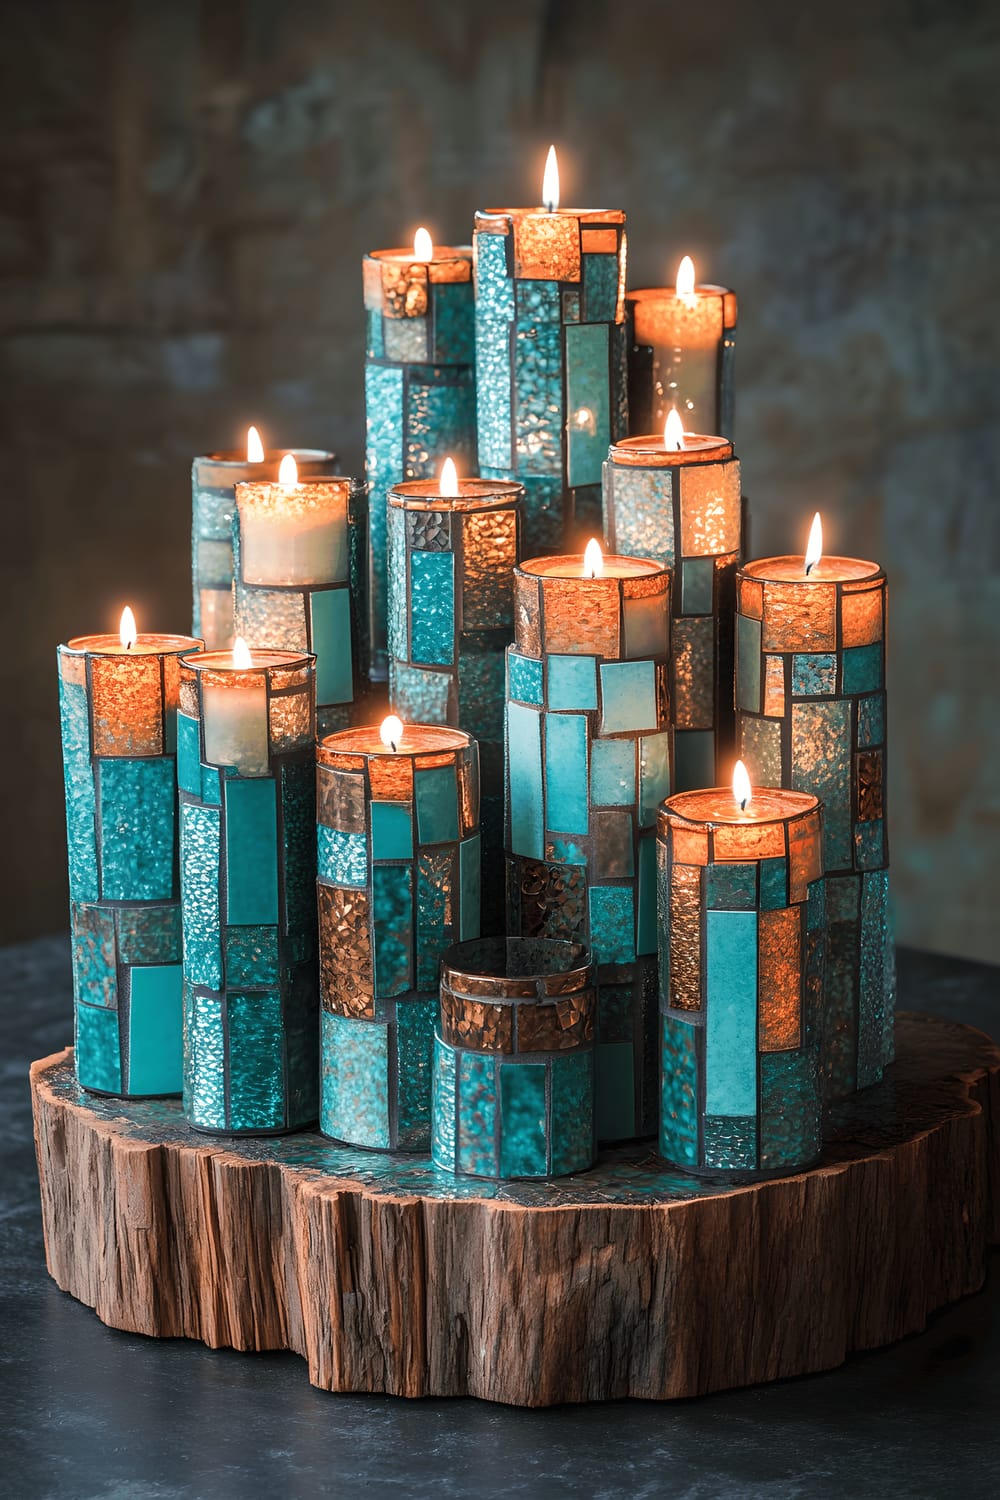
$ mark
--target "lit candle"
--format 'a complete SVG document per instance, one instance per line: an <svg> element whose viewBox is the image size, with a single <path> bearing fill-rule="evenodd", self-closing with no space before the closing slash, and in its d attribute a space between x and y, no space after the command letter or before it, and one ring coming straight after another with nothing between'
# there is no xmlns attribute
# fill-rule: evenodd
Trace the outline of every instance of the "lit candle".
<svg viewBox="0 0 1000 1500"><path fill-rule="evenodd" d="M193 635L204 638L209 649L230 649L233 643L233 549L232 532L235 509L234 485L248 480L275 481L284 450L265 450L256 426L249 427L243 449L219 451L192 460L192 522ZM301 476L333 475L337 466L334 453L320 450L295 450L294 455Z"/></svg>
<svg viewBox="0 0 1000 1500"><path fill-rule="evenodd" d="M758 779L814 793L823 799L830 939L827 981L828 1000L822 1062L827 1096L836 1100L877 1081L892 1053L894 986L888 906L888 845L886 821L885 573L876 562L822 554L821 522L815 517L806 554L750 561L738 572L736 700L739 751Z"/></svg>
<svg viewBox="0 0 1000 1500"><path fill-rule="evenodd" d="M734 745L733 692L733 650L735 573L742 554L742 510L740 466L727 439L685 431L681 417L671 408L660 433L626 438L613 446L604 467L604 518L609 544L617 550L654 558L673 570L672 621L673 680L672 695L677 789L697 788L716 782L732 760Z"/></svg>
<svg viewBox="0 0 1000 1500"><path fill-rule="evenodd" d="M232 649L183 658L180 711L177 718L185 1037L184 1108L187 1119L199 1131L234 1135L275 1134L304 1127L317 1117L318 1099L315 882L314 661L307 653L249 650L240 639Z"/></svg>
<svg viewBox="0 0 1000 1500"><path fill-rule="evenodd" d="M625 215L623 211L562 208L554 148L547 163L540 207L521 209L493 209L475 214L476 359L480 474L492 478L516 477L525 484L525 551L535 553L560 552L576 519L596 520L602 461L610 444L626 431L624 290L625 270Z"/></svg>
<svg viewBox="0 0 1000 1500"><path fill-rule="evenodd" d="M365 487L349 478L301 478L293 454L283 457L276 481L242 482L236 485L236 515L233 533L235 564L235 630L254 647L311 652L316 658L317 726L320 734L347 726L363 677L361 600L364 586L361 567L367 518Z"/></svg>
<svg viewBox="0 0 1000 1500"><path fill-rule="evenodd" d="M733 437L733 366L737 313L736 295L724 287L697 283L692 258L685 255L679 265L674 286L630 290L626 296L629 333L629 431L638 433L661 428L671 408L681 411L685 427Z"/></svg>
<svg viewBox="0 0 1000 1500"><path fill-rule="evenodd" d="M137 633L133 611L125 606L118 634L77 637L58 649L58 664L67 818L77 1074L80 1085L95 1092L126 1097L178 1094L181 1090L181 930L177 864L176 794L176 727L181 653L199 649L201 642L191 637Z"/></svg>
<svg viewBox="0 0 1000 1500"><path fill-rule="evenodd" d="M671 789L672 736L669 722L670 576L655 560L603 554L595 538L582 555L527 560L515 572L515 643L508 649L506 780L509 932L524 938L542 936L590 943L599 982L597 1057L597 1126L599 1139L626 1139L654 1131L657 1105L655 987L656 915L654 830L657 806Z"/></svg>
<svg viewBox="0 0 1000 1500"><path fill-rule="evenodd" d="M818 1068L818 1040L822 1013L825 924L821 807L816 797L801 792L752 786L745 766L738 761L731 788L686 791L668 798L658 816L660 983L663 1067L659 1150L668 1161L690 1173L751 1178L793 1172L811 1165L819 1155L822 1107Z"/></svg>
<svg viewBox="0 0 1000 1500"><path fill-rule="evenodd" d="M453 728L405 723L392 714L378 726L354 728L322 738L317 749L317 883L322 1011L320 1129L327 1135L356 1145L389 1150L427 1150L430 1143L431 1048L438 1007L438 971L441 955L451 943L479 935L480 864L478 755L475 740Z"/></svg>
<svg viewBox="0 0 1000 1500"><path fill-rule="evenodd" d="M475 468L476 436L472 247L435 245L425 227L415 232L413 249L376 250L364 258L364 300L367 321L366 398L367 437L366 470L371 494L369 564L369 624L372 677L384 680L387 671L386 622L388 588L385 493L403 480L433 479L447 454L453 454L464 470Z"/></svg>

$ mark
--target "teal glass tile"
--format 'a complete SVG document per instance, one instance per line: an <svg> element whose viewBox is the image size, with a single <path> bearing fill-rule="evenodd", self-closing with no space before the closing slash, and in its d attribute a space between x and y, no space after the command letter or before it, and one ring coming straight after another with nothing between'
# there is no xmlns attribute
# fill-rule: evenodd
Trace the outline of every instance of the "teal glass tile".
<svg viewBox="0 0 1000 1500"><path fill-rule="evenodd" d="M386 1150L391 1146L389 1122L389 1045L387 1028L382 1025L333 1014L324 1010L321 1019L321 1066L320 1129L326 1135L355 1145Z"/></svg>
<svg viewBox="0 0 1000 1500"><path fill-rule="evenodd" d="M854 836L856 866L862 870L873 870L885 865L884 832L884 821L879 819L856 824Z"/></svg>
<svg viewBox="0 0 1000 1500"><path fill-rule="evenodd" d="M786 858L766 858L760 862L760 907L766 911L785 907L788 903L788 875Z"/></svg>
<svg viewBox="0 0 1000 1500"><path fill-rule="evenodd" d="M78 1003L75 1009L75 1064L77 1078L82 1087L110 1094L120 1094L122 1090L121 1056L118 1012L106 1008Z"/></svg>
<svg viewBox="0 0 1000 1500"><path fill-rule="evenodd" d="M430 844L457 840L459 833L456 771L453 767L445 766L414 771L414 790L417 826L417 837L420 844Z"/></svg>
<svg viewBox="0 0 1000 1500"><path fill-rule="evenodd" d="M617 255L612 253L587 253L582 256L582 296L580 320L589 323L605 322L610 323L615 322L617 307L619 272Z"/></svg>
<svg viewBox="0 0 1000 1500"><path fill-rule="evenodd" d="M590 656L570 656L553 654L547 656L547 707L551 710L596 710L598 705L597 694L597 658Z"/></svg>
<svg viewBox="0 0 1000 1500"><path fill-rule="evenodd" d="M220 865L220 811L183 801L180 806L180 848L184 970L187 983L217 990L222 987L223 979L219 895Z"/></svg>
<svg viewBox="0 0 1000 1500"><path fill-rule="evenodd" d="M231 777L225 781L225 812L227 921L242 925L273 924L278 922L278 876L276 782L269 778L247 778Z"/></svg>
<svg viewBox="0 0 1000 1500"><path fill-rule="evenodd" d="M849 874L838 877L827 877L825 883L827 916L830 923L839 922L854 921L858 918L861 886L860 877L856 874Z"/></svg>
<svg viewBox="0 0 1000 1500"><path fill-rule="evenodd" d="M184 992L184 1069L183 1092L185 1117L194 1125L207 1130L224 1130L227 1126L225 1099L225 1043L222 1021L222 1003L219 998L198 994L185 979Z"/></svg>
<svg viewBox="0 0 1000 1500"><path fill-rule="evenodd" d="M374 937L375 992L378 997L383 998L399 994L412 986L412 955L414 922L412 868L408 866L377 865L372 869L372 902Z"/></svg>
<svg viewBox="0 0 1000 1500"><path fill-rule="evenodd" d="M542 705L542 662L534 658L525 656L510 647L507 654L508 686L507 690L509 697L525 704Z"/></svg>
<svg viewBox="0 0 1000 1500"><path fill-rule="evenodd" d="M225 934L226 966L226 985L230 988L275 988L279 980L279 950L278 929L274 926L227 926Z"/></svg>
<svg viewBox="0 0 1000 1500"><path fill-rule="evenodd" d="M471 649L469 645L463 645L459 651L458 666L458 721L465 730L482 743L490 742L499 747L503 738L503 713L505 696L504 677L504 655L502 647L487 649Z"/></svg>
<svg viewBox="0 0 1000 1500"><path fill-rule="evenodd" d="M450 929L454 919L453 905L456 875L454 846L420 850L417 863L416 988L425 991L437 991L441 955L452 940Z"/></svg>
<svg viewBox="0 0 1000 1500"><path fill-rule="evenodd" d="M387 549L385 496L388 489L403 477L403 371L397 367L367 363L365 367L366 453L366 475L372 498L369 516L369 559L372 617L378 624L378 638L372 646L380 646L384 635L387 606Z"/></svg>
<svg viewBox="0 0 1000 1500"><path fill-rule="evenodd" d="M431 1154L434 1165L446 1170L455 1171L456 1079L456 1052L435 1034L433 1042L433 1064L431 1110Z"/></svg>
<svg viewBox="0 0 1000 1500"><path fill-rule="evenodd" d="M633 1042L629 1041L599 1042L595 1050L595 1126L597 1139L603 1143L633 1139L635 1132L635 1087Z"/></svg>
<svg viewBox="0 0 1000 1500"><path fill-rule="evenodd" d="M675 539L672 491L674 469L647 469L608 462L604 470L604 506L606 535L614 534L615 548L620 554L650 558L670 566L675 564Z"/></svg>
<svg viewBox="0 0 1000 1500"><path fill-rule="evenodd" d="M406 395L404 469L406 478L432 478L437 476L445 455L454 457L459 473L476 472L476 416L474 371L469 367L446 365L413 366L407 371Z"/></svg>
<svg viewBox="0 0 1000 1500"><path fill-rule="evenodd" d="M188 792L195 796L200 797L202 793L202 767L200 757L200 725L198 720L178 711L177 716L177 759L176 763L177 775L177 784L180 790Z"/></svg>
<svg viewBox="0 0 1000 1500"><path fill-rule="evenodd" d="M636 792L636 754L634 742L629 740L606 739L594 738L591 747L591 797L595 805L624 805L634 803ZM643 801L644 810L647 804Z"/></svg>
<svg viewBox="0 0 1000 1500"><path fill-rule="evenodd" d="M495 1075L496 1059L492 1056L460 1051L457 1057L457 1127L456 1160L458 1170L477 1176L497 1176L500 1168L496 1143L496 1116L497 1094Z"/></svg>
<svg viewBox="0 0 1000 1500"><path fill-rule="evenodd" d="M588 892L590 934L594 964L633 963L636 956L636 917L634 909L632 888L621 886L591 886Z"/></svg>
<svg viewBox="0 0 1000 1500"><path fill-rule="evenodd" d="M435 363L470 364L474 361L474 306L472 280L465 282L435 284L431 296L433 319L433 335L432 358Z"/></svg>
<svg viewBox="0 0 1000 1500"><path fill-rule="evenodd" d="M712 557L684 558L680 568L681 610L682 615L707 615L713 613L714 595L715 561Z"/></svg>
<svg viewBox="0 0 1000 1500"><path fill-rule="evenodd" d="M730 909L755 910L757 903L757 863L713 863L706 867L705 878L706 904L708 908L726 910Z"/></svg>
<svg viewBox="0 0 1000 1500"><path fill-rule="evenodd" d="M130 994L128 1014L128 1094L133 1095L180 1095L183 1083L183 995L181 967L179 963L132 968L130 972Z"/></svg>
<svg viewBox="0 0 1000 1500"><path fill-rule="evenodd" d="M760 1086L759 1167L763 1170L778 1170L805 1167L813 1163L820 1154L822 1112L815 1053L803 1050L762 1054L760 1061Z"/></svg>
<svg viewBox="0 0 1000 1500"><path fill-rule="evenodd" d="M870 645L846 648L843 652L842 681L844 694L863 694L874 693L883 686L883 642L877 642Z"/></svg>
<svg viewBox="0 0 1000 1500"><path fill-rule="evenodd" d="M412 1150L429 1150L431 1125L431 1087L434 1029L438 1011L437 993L429 997L416 997L397 1002L395 1029L397 1096L397 1149Z"/></svg>
<svg viewBox="0 0 1000 1500"><path fill-rule="evenodd" d="M372 855L373 860L405 860L413 857L413 832L411 806L405 803L373 801L371 805Z"/></svg>
<svg viewBox="0 0 1000 1500"><path fill-rule="evenodd" d="M380 496L377 503L386 507L387 581L387 620L386 624L388 651L391 657L404 661L409 658L409 630L407 606L407 583L408 569L406 535L406 515L398 508L389 506L386 498Z"/></svg>
<svg viewBox="0 0 1000 1500"><path fill-rule="evenodd" d="M588 759L587 755L588 725L585 716L573 714L550 714L545 715L546 827L565 834L586 834L589 826L588 790Z"/></svg>
<svg viewBox="0 0 1000 1500"><path fill-rule="evenodd" d="M684 1168L697 1167L699 1150L698 1101L698 1077L696 1027L671 1015L662 1015L661 1020L662 1089L659 1122L659 1153L669 1161Z"/></svg>
<svg viewBox="0 0 1000 1500"><path fill-rule="evenodd" d="M458 931L458 941L480 936L481 912L481 838L478 833L461 841L459 845L459 883L460 897Z"/></svg>
<svg viewBox="0 0 1000 1500"><path fill-rule="evenodd" d="M657 812L661 802L671 794L671 753L673 736L669 731L659 734L642 737L639 742L640 756L640 776L639 821L642 826L651 827L655 824Z"/></svg>
<svg viewBox="0 0 1000 1500"><path fill-rule="evenodd" d="M98 759L101 892L105 900L165 900L176 896L176 777L174 760L168 756L141 759L107 758Z"/></svg>
<svg viewBox="0 0 1000 1500"><path fill-rule="evenodd" d="M562 356L560 327L558 323L539 321L522 313L519 305L514 341L514 438L518 472L554 476L562 471ZM522 287L541 284L520 283Z"/></svg>
<svg viewBox="0 0 1000 1500"><path fill-rule="evenodd" d="M201 800L210 805L217 806L221 805L221 773L218 767L202 765L201 770L201 787L200 792Z"/></svg>
<svg viewBox="0 0 1000 1500"><path fill-rule="evenodd" d="M546 1067L544 1063L517 1063L504 1061L498 1068L501 1126L500 1175L505 1178L545 1176L548 1168L548 1148L546 1122Z"/></svg>
<svg viewBox="0 0 1000 1500"><path fill-rule="evenodd" d="M510 847L512 853L539 859L544 858L544 844L540 718L539 711L514 703L508 703L506 713L507 751L508 808Z"/></svg>
<svg viewBox="0 0 1000 1500"><path fill-rule="evenodd" d="M601 733L612 733L659 730L660 726L657 715L655 664L650 660L605 662L600 665L602 717L601 722Z"/></svg>
<svg viewBox="0 0 1000 1500"><path fill-rule="evenodd" d="M314 759L310 754L306 759L283 764L280 773L282 818L283 884L284 923L286 931L303 934L313 933L316 922L316 773Z"/></svg>
<svg viewBox="0 0 1000 1500"><path fill-rule="evenodd" d="M121 962L126 965L166 963L180 963L182 955L181 910L179 901L162 906L121 907L117 911L118 952Z"/></svg>
<svg viewBox="0 0 1000 1500"><path fill-rule="evenodd" d="M317 874L319 878L337 885L359 887L365 886L368 872L367 844L365 836L359 833L345 833L320 824L317 828Z"/></svg>
<svg viewBox="0 0 1000 1500"><path fill-rule="evenodd" d="M562 479L560 475L538 475L519 471L517 477L526 489L522 504L524 520L522 539L522 556L528 557L562 551L567 505ZM483 478L510 479L510 469L489 468L481 463L480 472Z"/></svg>
<svg viewBox="0 0 1000 1500"><path fill-rule="evenodd" d="M234 1130L275 1130L283 1128L286 1122L284 1047L281 995L276 991L249 994L229 993L227 1003L229 1046L230 1128Z"/></svg>
<svg viewBox="0 0 1000 1500"><path fill-rule="evenodd" d="M706 1114L703 1123L703 1155L705 1168L730 1171L755 1170L758 1164L757 1133L757 1122L755 1117L738 1118L729 1116L711 1116Z"/></svg>
<svg viewBox="0 0 1000 1500"><path fill-rule="evenodd" d="M637 935L636 951L638 955L656 954L658 941L656 843L655 835L651 832L639 839Z"/></svg>
<svg viewBox="0 0 1000 1500"><path fill-rule="evenodd" d="M447 665L454 662L455 634L454 556L449 552L412 551L410 555L410 656L413 663Z"/></svg>
<svg viewBox="0 0 1000 1500"><path fill-rule="evenodd" d="M857 742L859 748L868 748L883 745L885 741L885 693L881 693L859 699L857 709Z"/></svg>
<svg viewBox="0 0 1000 1500"><path fill-rule="evenodd" d="M381 357L384 353L384 342L382 328L383 317L381 311L368 309L365 314L366 324L366 355L371 358Z"/></svg>
<svg viewBox="0 0 1000 1500"><path fill-rule="evenodd" d="M881 870L865 873L861 878L859 1004L858 1023L857 1086L863 1088L878 1081L882 1073L882 1047L885 1017L885 974L886 936L888 925L888 871Z"/></svg>
<svg viewBox="0 0 1000 1500"><path fill-rule="evenodd" d="M353 664L350 610L350 590L346 587L311 590L308 595L310 648L316 657L316 704L320 706L353 702Z"/></svg>
<svg viewBox="0 0 1000 1500"><path fill-rule="evenodd" d="M781 786L784 782L782 747L783 719L743 718L739 726L741 757L747 766L753 784L771 787ZM680 761L682 734L675 735L675 754L678 765ZM711 781L689 783L692 787L713 785L715 779L714 768ZM797 705L792 709L794 714L811 705Z"/></svg>
<svg viewBox="0 0 1000 1500"><path fill-rule="evenodd" d="M510 324L514 316L514 289L507 265L507 235L477 234L474 241L475 295L475 335L477 418L480 471L490 466L509 473L512 463Z"/></svg>
<svg viewBox="0 0 1000 1500"><path fill-rule="evenodd" d="M90 758L90 726L85 685L65 682L60 675L59 691L67 828L70 898L76 901L93 901L99 898L96 831L96 805L94 781Z"/></svg>
<svg viewBox="0 0 1000 1500"><path fill-rule="evenodd" d="M587 860L587 852L585 846L573 838L563 837L550 837L546 843L546 857L550 862L558 864L586 865Z"/></svg>
<svg viewBox="0 0 1000 1500"><path fill-rule="evenodd" d="M449 715L449 695L452 679L451 672L415 667L390 658L389 665L391 701L395 710L405 722L428 724L447 724Z"/></svg>
<svg viewBox="0 0 1000 1500"><path fill-rule="evenodd" d="M810 883L807 892L807 932L817 932L824 927L827 920L826 881L823 877Z"/></svg>
<svg viewBox="0 0 1000 1500"><path fill-rule="evenodd" d="M72 958L74 993L77 1000L114 1009L118 1005L117 982L117 956L115 934L115 914L113 909L96 904L73 902L71 906Z"/></svg>
<svg viewBox="0 0 1000 1500"><path fill-rule="evenodd" d="M757 1109L757 917L755 912L708 910L706 917L705 1114L732 1117L754 1116Z"/></svg>
<svg viewBox="0 0 1000 1500"><path fill-rule="evenodd" d="M826 870L850 869L852 862L852 828L850 800L851 747L851 705L843 699L822 702L796 703L792 706L791 747L792 761L790 783L792 789L810 792L820 798L824 805L824 849Z"/></svg>
<svg viewBox="0 0 1000 1500"><path fill-rule="evenodd" d="M611 439L610 345L608 327L605 323L567 324L564 330L566 370L566 417L568 444L567 467L568 484L572 487L600 484L602 467Z"/></svg>
<svg viewBox="0 0 1000 1500"><path fill-rule="evenodd" d="M761 687L761 621L737 613L736 620L736 708L760 714L762 708Z"/></svg>
<svg viewBox="0 0 1000 1500"><path fill-rule="evenodd" d="M836 655L832 653L797 653L792 656L791 689L793 697L804 697L826 695L832 695L836 690Z"/></svg>
<svg viewBox="0 0 1000 1500"><path fill-rule="evenodd" d="M550 1171L554 1176L587 1170L593 1163L595 1135L594 1104L594 1055L590 1050L565 1054L552 1060L550 1067Z"/></svg>

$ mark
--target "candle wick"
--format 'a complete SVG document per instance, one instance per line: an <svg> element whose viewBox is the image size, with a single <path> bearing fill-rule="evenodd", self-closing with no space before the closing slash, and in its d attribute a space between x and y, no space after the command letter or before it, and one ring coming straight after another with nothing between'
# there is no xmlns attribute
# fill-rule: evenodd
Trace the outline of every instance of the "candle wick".
<svg viewBox="0 0 1000 1500"><path fill-rule="evenodd" d="M811 561L806 564L805 570L805 576L808 578L815 564Z"/></svg>
<svg viewBox="0 0 1000 1500"><path fill-rule="evenodd" d="M747 803L748 799L744 798L745 799L741 799L740 806L741 812L745 810Z"/></svg>
<svg viewBox="0 0 1000 1500"><path fill-rule="evenodd" d="M397 742L390 740L390 747L394 754L397 750Z"/></svg>

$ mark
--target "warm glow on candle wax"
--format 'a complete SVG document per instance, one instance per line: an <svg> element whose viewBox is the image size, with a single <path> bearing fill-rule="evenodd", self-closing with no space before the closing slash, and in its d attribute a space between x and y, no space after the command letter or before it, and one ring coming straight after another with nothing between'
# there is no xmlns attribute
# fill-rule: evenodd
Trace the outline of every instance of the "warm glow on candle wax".
<svg viewBox="0 0 1000 1500"><path fill-rule="evenodd" d="M296 461L293 454L289 453L282 458L279 468L278 481L283 487L292 488L298 485L298 471Z"/></svg>
<svg viewBox="0 0 1000 1500"><path fill-rule="evenodd" d="M560 182L557 156L554 145L550 145L544 170L542 190L542 202L544 209L548 212L557 212L560 204Z"/></svg>
<svg viewBox="0 0 1000 1500"><path fill-rule="evenodd" d="M400 718L394 714L386 717L383 721L380 728L380 738L384 747L396 752L401 742L404 731L404 725Z"/></svg>
<svg viewBox="0 0 1000 1500"><path fill-rule="evenodd" d="M251 424L247 432L246 449L248 463L258 463L263 462L265 457L263 445L257 428Z"/></svg>
<svg viewBox="0 0 1000 1500"><path fill-rule="evenodd" d="M124 650L131 650L137 643L137 629L134 614L131 608L126 605L123 609L120 620L119 636L121 645Z"/></svg>
<svg viewBox="0 0 1000 1500"><path fill-rule="evenodd" d="M247 670L252 668L253 664L250 650L242 636L237 636L232 651L232 663L235 670Z"/></svg>
<svg viewBox="0 0 1000 1500"><path fill-rule="evenodd" d="M822 560L823 546L823 541L821 517L818 511L814 516L805 553L805 573L808 578L814 567Z"/></svg>
<svg viewBox="0 0 1000 1500"><path fill-rule="evenodd" d="M604 561L602 549L596 538L592 538L588 542L584 551L583 572L583 578L596 579L604 577Z"/></svg>
<svg viewBox="0 0 1000 1500"><path fill-rule="evenodd" d="M695 291L695 270L693 261L690 256L685 255L679 264L676 279L676 291L678 296L685 299L693 298Z"/></svg>
<svg viewBox="0 0 1000 1500"><path fill-rule="evenodd" d="M676 409L672 408L667 415L664 430L664 446L667 452L682 452L685 446L683 421Z"/></svg>
<svg viewBox="0 0 1000 1500"><path fill-rule="evenodd" d="M440 481L440 495L445 498L456 498L460 495L456 467L453 460L450 456L445 459L441 472Z"/></svg>
<svg viewBox="0 0 1000 1500"><path fill-rule="evenodd" d="M741 811L745 811L752 798L752 787L748 771L743 761L739 759L735 765L732 782L733 795L735 800L739 805Z"/></svg>
<svg viewBox="0 0 1000 1500"><path fill-rule="evenodd" d="M415 231L413 252L415 261L428 262L433 259L433 242L429 232L425 227L420 227Z"/></svg>

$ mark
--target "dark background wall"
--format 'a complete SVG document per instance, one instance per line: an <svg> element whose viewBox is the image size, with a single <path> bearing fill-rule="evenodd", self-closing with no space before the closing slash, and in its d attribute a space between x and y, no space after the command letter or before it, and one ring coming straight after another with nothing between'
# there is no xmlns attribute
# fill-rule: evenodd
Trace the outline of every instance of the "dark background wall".
<svg viewBox="0 0 1000 1500"><path fill-rule="evenodd" d="M363 437L360 259L364 249L403 242L421 222L440 239L468 240L475 207L536 199L545 147L558 142L568 198L628 209L632 285L661 280L690 251L703 278L731 284L740 294L737 425L758 553L800 547L813 509L823 509L830 547L880 559L890 570L893 879L904 940L999 959L1000 669L1000 343L998 331L1000 9L988 0L789 0L664 3L591 0L334 4L196 0L8 0L0 6L0 335L4 621L0 923L7 938L55 928L64 923L65 873L54 659L58 639L114 626L127 599L147 629L188 628L189 458L237 440L251 419L277 444L331 444L356 469Z"/></svg>

